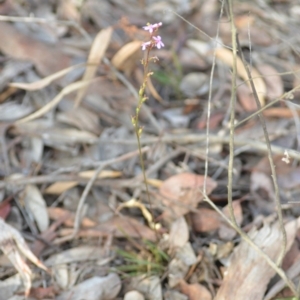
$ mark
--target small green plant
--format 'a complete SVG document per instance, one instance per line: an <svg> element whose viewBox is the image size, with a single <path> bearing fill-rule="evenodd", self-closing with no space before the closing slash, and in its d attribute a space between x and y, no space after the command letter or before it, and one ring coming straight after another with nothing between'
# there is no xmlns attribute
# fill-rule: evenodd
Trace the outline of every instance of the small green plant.
<svg viewBox="0 0 300 300"><path fill-rule="evenodd" d="M158 248L155 244L148 241L145 241L144 247L145 251L141 251L140 253L136 253L132 251L126 251L118 249L116 252L119 256L123 258L125 264L116 268L117 270L125 273L130 276L135 276L140 274L157 275L161 275L165 272L165 268L166 268L169 261L169 256L165 252Z"/></svg>

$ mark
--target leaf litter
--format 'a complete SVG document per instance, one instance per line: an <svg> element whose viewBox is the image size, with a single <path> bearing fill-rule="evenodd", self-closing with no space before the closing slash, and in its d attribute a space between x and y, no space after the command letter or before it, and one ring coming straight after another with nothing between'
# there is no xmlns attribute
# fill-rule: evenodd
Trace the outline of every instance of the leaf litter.
<svg viewBox="0 0 300 300"><path fill-rule="evenodd" d="M278 257L282 241L274 203L275 193L260 123L251 114L257 111L253 93L241 57L237 57L235 156L233 175L232 208L227 202L230 87L233 67L231 32L226 12L218 19L223 5L217 1L120 1L65 1L32 3L9 0L0 4L0 150L0 223L1 227L0 246L3 254L0 258L0 299L24 299L24 294L32 299L183 299L276 299L293 295L291 290L262 257L226 221L234 214L237 225L275 262ZM265 4L234 2L233 12L242 49L249 65L274 151L274 158L288 243L282 268L297 285L299 281L299 154L299 58L297 50L299 42L294 35L299 25L299 8L294 1L275 1ZM143 83L142 48L149 46L143 26L151 29L148 21L154 24L164 23L154 40L158 49L152 50L156 63L150 62L150 71L154 73L147 85L147 99L139 115L142 128L141 143L147 177L150 202L141 176L142 172L135 135L131 121L137 102L139 85ZM205 175L206 125L209 124L208 171ZM206 115L211 91L210 120ZM211 67L215 64L215 71L210 84ZM218 207L219 212L209 204L207 197ZM74 228L79 225L77 235L73 236Z"/></svg>

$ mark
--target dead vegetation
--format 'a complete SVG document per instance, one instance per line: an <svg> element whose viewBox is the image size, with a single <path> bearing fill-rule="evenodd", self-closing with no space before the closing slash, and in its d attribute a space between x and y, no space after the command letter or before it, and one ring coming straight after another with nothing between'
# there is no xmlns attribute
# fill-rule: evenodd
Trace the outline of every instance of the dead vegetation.
<svg viewBox="0 0 300 300"><path fill-rule="evenodd" d="M299 110L300 64L299 52L300 4L294 0L250 1L181 0L163 1L154 0L66 1L5 0L0 3L0 245L3 253L0 257L0 300L34 299L85 300L126 299L192 299L215 300L266 299L298 299L300 278L299 142L300 132ZM148 100L139 107L139 90L145 79L141 62L144 54L141 49L148 37L143 27L148 23L163 22L158 31L165 46L152 50L149 71L153 72L145 87ZM139 149L132 120L137 120L142 129Z"/></svg>

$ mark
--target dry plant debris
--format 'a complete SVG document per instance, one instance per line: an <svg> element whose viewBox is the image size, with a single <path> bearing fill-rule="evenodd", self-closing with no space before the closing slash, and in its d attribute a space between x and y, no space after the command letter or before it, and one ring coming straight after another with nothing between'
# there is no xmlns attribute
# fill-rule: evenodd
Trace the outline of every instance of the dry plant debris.
<svg viewBox="0 0 300 300"><path fill-rule="evenodd" d="M0 250L0 300L39 299L79 300L132 299L174 300L203 299L257 300L294 299L300 280L299 208L300 182L300 105L300 61L299 52L300 4L293 0L247 1L188 0L38 1L0 0ZM279 211L287 234L287 244L282 265L275 264L282 251L283 238ZM262 124L257 117L260 112L265 123L271 151L266 141ZM272 179L276 176L280 203L276 203L276 188ZM270 165L269 160L274 162L275 176ZM235 38L240 46L236 52Z"/></svg>

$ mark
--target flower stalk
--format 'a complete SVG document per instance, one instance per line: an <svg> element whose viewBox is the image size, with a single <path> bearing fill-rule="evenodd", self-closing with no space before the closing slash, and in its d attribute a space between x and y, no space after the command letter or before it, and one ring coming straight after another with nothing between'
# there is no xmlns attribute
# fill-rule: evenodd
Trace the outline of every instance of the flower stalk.
<svg viewBox="0 0 300 300"><path fill-rule="evenodd" d="M139 151L140 163L143 175L143 179L145 184L146 190L147 195L151 213L153 214L152 207L147 180L144 163L143 156L141 149L141 143L140 139L143 131L143 129L139 124L139 116L141 108L143 104L148 98L145 93L146 88L148 79L153 73L149 71L149 61L156 61L159 59L156 57L150 57L151 50L155 47L159 49L165 46L160 36L154 36L158 30L161 25L162 27L162 22L158 22L160 23L152 24L148 23L147 25L142 28L150 33L150 40L142 44L142 50L145 51L144 60L143 58L141 62L144 68L143 82L138 92L139 98L135 113L135 114L131 119L135 132Z"/></svg>

